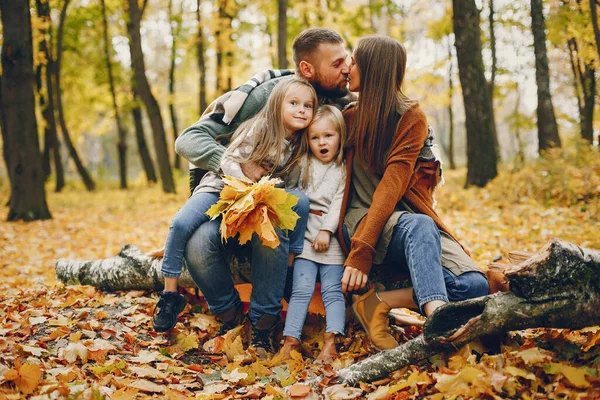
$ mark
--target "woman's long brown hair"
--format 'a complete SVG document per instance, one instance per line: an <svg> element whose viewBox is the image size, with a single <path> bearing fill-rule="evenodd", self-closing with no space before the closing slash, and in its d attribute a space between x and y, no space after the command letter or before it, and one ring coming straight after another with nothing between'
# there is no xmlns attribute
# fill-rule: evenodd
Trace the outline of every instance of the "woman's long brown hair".
<svg viewBox="0 0 600 400"><path fill-rule="evenodd" d="M406 51L403 45L396 40L385 36L369 36L359 40L353 55L360 74L360 95L349 140L354 146L357 158L362 166L378 173L383 174L386 155L390 148L396 129L398 118L397 112L403 113L416 103L405 95L401 89L406 67Z"/></svg>

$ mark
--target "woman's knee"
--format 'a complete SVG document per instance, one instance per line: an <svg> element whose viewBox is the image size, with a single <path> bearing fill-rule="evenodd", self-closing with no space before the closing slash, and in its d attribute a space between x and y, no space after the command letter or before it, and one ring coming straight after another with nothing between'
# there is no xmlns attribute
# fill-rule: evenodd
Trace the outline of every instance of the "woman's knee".
<svg viewBox="0 0 600 400"><path fill-rule="evenodd" d="M439 230L432 218L426 215L420 214L404 214L399 219L395 228L400 231L398 233L402 232L401 236L406 240L410 240L413 243L428 246L436 245L441 247L441 240Z"/></svg>
<svg viewBox="0 0 600 400"><path fill-rule="evenodd" d="M452 301L460 301L487 295L489 291L489 284L484 274L473 271L464 273L456 277L455 284L447 287L449 299Z"/></svg>

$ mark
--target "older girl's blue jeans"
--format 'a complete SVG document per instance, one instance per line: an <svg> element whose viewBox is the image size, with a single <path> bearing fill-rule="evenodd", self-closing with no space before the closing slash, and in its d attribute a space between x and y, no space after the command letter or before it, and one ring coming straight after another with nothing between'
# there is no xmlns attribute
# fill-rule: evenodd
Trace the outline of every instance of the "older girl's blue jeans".
<svg viewBox="0 0 600 400"><path fill-rule="evenodd" d="M421 311L424 304L434 300L449 301L459 301L487 295L489 289L487 280L484 274L474 271L456 275L447 268L441 265L441 242L439 229L433 220L428 215L405 213L400 216L394 229L383 264L392 264L404 271L408 271L412 283L415 301ZM344 226L344 235L349 243L347 231Z"/></svg>
<svg viewBox="0 0 600 400"><path fill-rule="evenodd" d="M320 276L321 292L326 314L326 332L344 333L345 313L345 303L341 288L341 280L343 273L343 265L329 265L317 263L307 259L297 258L294 264L293 286L292 293L286 317L283 335L300 339L302 330L306 317L309 305L315 289L317 272Z"/></svg>

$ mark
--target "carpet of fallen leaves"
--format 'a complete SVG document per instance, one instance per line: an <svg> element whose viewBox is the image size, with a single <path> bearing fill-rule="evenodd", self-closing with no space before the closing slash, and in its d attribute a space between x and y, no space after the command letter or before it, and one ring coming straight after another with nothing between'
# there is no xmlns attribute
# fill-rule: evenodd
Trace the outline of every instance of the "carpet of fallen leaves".
<svg viewBox="0 0 600 400"><path fill-rule="evenodd" d="M70 398L98 399L163 398L235 399L270 398L390 399L441 398L600 398L600 327L591 327L577 331L546 329L511 332L492 344L475 342L451 354L436 356L421 364L404 368L377 382L365 383L353 388L335 384L335 371L375 353L358 324L348 317L347 335L341 344L341 357L329 366L313 362L322 338L323 318L309 315L302 352L283 364L275 360L259 361L245 347L245 329L239 328L222 337L214 338L219 323L204 311L207 306L192 296L175 329L168 336L152 332L151 317L157 293L137 291L105 294L87 286L66 286L55 280L54 263L59 258L96 259L115 255L126 242L147 250L162 247L171 218L185 200L185 183L181 180L178 195L164 195L158 187L144 188L139 185L124 192L106 187L90 194L79 188L68 188L61 194L48 193L48 201L54 219L29 223L0 222L0 399L34 398L39 399ZM588 248L600 249L599 221L600 165L597 154L589 153L580 168L565 168L569 155L556 154L518 171L505 172L485 189L462 189L464 171L451 171L446 174L447 183L438 193L438 209L481 265L507 256L509 250L537 251L549 238L558 237ZM393 326L399 342L420 334L419 327ZM323 376L322 387L312 388L301 384L303 378ZM6 199L8 189L0 183L0 198ZM2 207L0 213L6 215L9 209Z"/></svg>

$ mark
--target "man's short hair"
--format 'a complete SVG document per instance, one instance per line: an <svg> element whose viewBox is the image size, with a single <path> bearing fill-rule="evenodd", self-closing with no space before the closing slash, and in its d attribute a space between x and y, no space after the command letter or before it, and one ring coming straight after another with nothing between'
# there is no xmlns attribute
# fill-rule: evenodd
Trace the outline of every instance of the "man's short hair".
<svg viewBox="0 0 600 400"><path fill-rule="evenodd" d="M324 43L339 44L343 43L342 37L336 32L330 29L324 28L311 28L301 32L294 40L292 47L293 60L297 68L298 68L301 61L306 60L317 49L320 44Z"/></svg>

